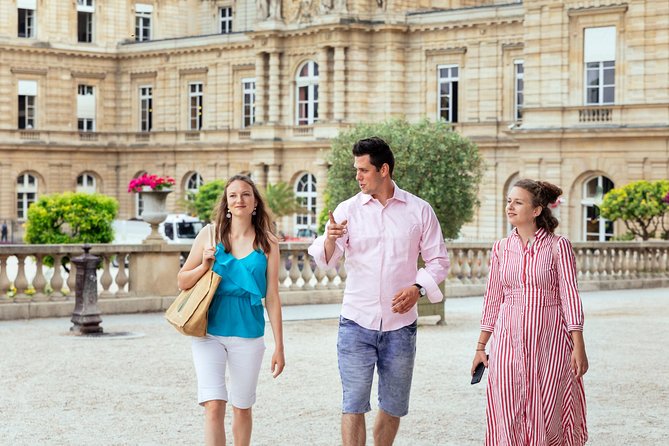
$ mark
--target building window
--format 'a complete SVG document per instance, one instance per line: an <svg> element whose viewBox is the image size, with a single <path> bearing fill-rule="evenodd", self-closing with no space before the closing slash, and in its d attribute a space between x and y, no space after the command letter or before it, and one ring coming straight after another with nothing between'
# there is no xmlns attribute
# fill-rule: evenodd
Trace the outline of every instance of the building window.
<svg viewBox="0 0 669 446"><path fill-rule="evenodd" d="M297 99L297 125L310 125L319 120L318 119L318 64L313 61L308 61L300 69L296 78L297 89L296 93Z"/></svg>
<svg viewBox="0 0 669 446"><path fill-rule="evenodd" d="M524 101L524 65L522 60L514 61L514 84L515 88L514 101L514 119L518 121L522 120L522 109Z"/></svg>
<svg viewBox="0 0 669 446"><path fill-rule="evenodd" d="M83 173L77 177L77 183L76 192L92 193L96 193L96 179L92 174L88 173Z"/></svg>
<svg viewBox="0 0 669 446"><path fill-rule="evenodd" d="M438 118L447 122L458 123L458 93L459 67L455 65L438 66L438 80L439 86L438 95L439 99L438 110Z"/></svg>
<svg viewBox="0 0 669 446"><path fill-rule="evenodd" d="M195 172L188 177L186 184L185 191L186 200L190 200L193 199L194 195L198 193L199 189L204 183L202 176L199 173Z"/></svg>
<svg viewBox="0 0 669 446"><path fill-rule="evenodd" d="M613 104L615 101L615 65L616 43L616 27L600 27L598 28L586 28L584 31L584 54L585 76L585 105L598 105Z"/></svg>
<svg viewBox="0 0 669 446"><path fill-rule="evenodd" d="M598 176L589 180L584 183L582 206L583 216L583 237L585 241L606 241L612 238L614 231L613 222L605 219L601 217L599 207L605 194L614 188L614 184L609 178L602 176Z"/></svg>
<svg viewBox="0 0 669 446"><path fill-rule="evenodd" d="M91 132L95 131L95 96L94 87L89 85L78 85L77 108L78 130L81 132Z"/></svg>
<svg viewBox="0 0 669 446"><path fill-rule="evenodd" d="M34 129L36 126L36 105L37 85L37 81L18 81L18 129Z"/></svg>
<svg viewBox="0 0 669 446"><path fill-rule="evenodd" d="M25 38L31 38L35 37L36 12L36 0L17 0L18 14L18 37Z"/></svg>
<svg viewBox="0 0 669 446"><path fill-rule="evenodd" d="M94 5L93 0L77 0L78 39L79 42L89 43L93 41L93 23Z"/></svg>
<svg viewBox="0 0 669 446"><path fill-rule="evenodd" d="M202 129L203 111L203 83L189 83L189 130L195 131Z"/></svg>
<svg viewBox="0 0 669 446"><path fill-rule="evenodd" d="M135 6L135 41L141 42L151 40L152 13L153 9L153 5L137 4Z"/></svg>
<svg viewBox="0 0 669 446"><path fill-rule="evenodd" d="M140 122L140 131L144 132L148 132L152 130L152 86L143 86L139 88Z"/></svg>
<svg viewBox="0 0 669 446"><path fill-rule="evenodd" d="M26 220L29 206L35 202L38 188L37 179L32 175L25 173L26 174L19 175L17 179L17 218L20 220Z"/></svg>
<svg viewBox="0 0 669 446"><path fill-rule="evenodd" d="M135 206L136 213L135 217L140 219L143 212L144 203L143 202L143 195L140 191L140 193L135 193ZM138 178L147 173L143 171L136 174L135 178Z"/></svg>
<svg viewBox="0 0 669 446"><path fill-rule="evenodd" d="M299 229L312 229L316 227L316 204L317 196L316 177L308 172L300 177L295 186L295 194L300 203L307 211L307 213L295 215L295 228L296 234Z"/></svg>
<svg viewBox="0 0 669 446"><path fill-rule="evenodd" d="M255 93L256 83L254 78L249 78L247 79L242 79L243 93L242 125L243 128L249 127L255 123Z"/></svg>
<svg viewBox="0 0 669 446"><path fill-rule="evenodd" d="M219 8L220 30L220 34L227 34L232 32L232 24L233 16L231 7L223 7Z"/></svg>

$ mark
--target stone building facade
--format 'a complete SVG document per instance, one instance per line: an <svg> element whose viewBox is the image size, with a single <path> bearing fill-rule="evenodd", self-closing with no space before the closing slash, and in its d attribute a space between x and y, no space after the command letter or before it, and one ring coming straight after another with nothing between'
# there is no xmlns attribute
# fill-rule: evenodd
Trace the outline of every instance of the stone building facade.
<svg viewBox="0 0 669 446"><path fill-rule="evenodd" d="M480 192L481 206L474 220L463 228L462 239L491 240L507 232L503 206L509 186L519 177L542 178L559 184L566 192L558 209L562 233L576 240L604 240L625 230L597 217L595 204L603 192L634 180L669 178L669 2L662 0L597 1L393 0L125 0L110 2L95 0L5 0L0 3L0 217L19 235L27 208L39 195L70 190L92 190L116 197L120 203L120 218L135 218L142 207L138 195L125 192L129 181L144 172L173 176L178 183L168 205L178 211L187 192L205 182L244 171L261 184L288 181L312 212L281 220L285 232L314 226L326 182L328 141L341 130L362 121L381 121L391 117L444 119L479 145L488 167Z"/></svg>

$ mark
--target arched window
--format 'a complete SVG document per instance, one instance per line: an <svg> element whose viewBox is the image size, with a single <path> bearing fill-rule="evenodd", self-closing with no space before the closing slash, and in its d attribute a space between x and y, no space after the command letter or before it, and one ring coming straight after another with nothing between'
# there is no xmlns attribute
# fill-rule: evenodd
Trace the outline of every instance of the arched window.
<svg viewBox="0 0 669 446"><path fill-rule="evenodd" d="M76 192L95 193L96 191L96 181L95 176L90 173L83 173L77 177L77 181Z"/></svg>
<svg viewBox="0 0 669 446"><path fill-rule="evenodd" d="M296 79L296 117L297 125L310 125L318 120L318 64L313 61L309 61L302 65L298 72Z"/></svg>
<svg viewBox="0 0 669 446"><path fill-rule="evenodd" d="M316 203L317 195L316 180L315 176L309 173L306 173L299 178L295 185L295 194L301 204L308 212L303 214L295 214L295 230L296 234L301 229L316 229Z"/></svg>
<svg viewBox="0 0 669 446"><path fill-rule="evenodd" d="M26 220L29 206L35 202L38 190L38 182L36 177L27 173L17 176L17 218L20 220Z"/></svg>
<svg viewBox="0 0 669 446"><path fill-rule="evenodd" d="M188 178L185 185L185 194L186 200L190 200L192 195L196 194L199 190L200 187L204 184L202 176L198 173L194 171Z"/></svg>
<svg viewBox="0 0 669 446"><path fill-rule="evenodd" d="M583 220L583 239L587 241L605 241L613 238L613 222L605 219L600 216L599 206L604 195L609 191L614 188L614 183L608 178L604 176L600 176L589 179L583 184L583 198L582 202Z"/></svg>

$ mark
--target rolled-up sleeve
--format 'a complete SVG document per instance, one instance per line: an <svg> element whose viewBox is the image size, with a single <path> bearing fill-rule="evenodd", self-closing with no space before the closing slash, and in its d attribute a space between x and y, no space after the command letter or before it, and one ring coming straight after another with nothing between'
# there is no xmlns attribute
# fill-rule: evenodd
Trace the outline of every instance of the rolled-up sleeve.
<svg viewBox="0 0 669 446"><path fill-rule="evenodd" d="M325 233L314 240L308 249L308 253L313 257L316 264L319 268L324 269L335 268L343 254L346 243L349 237L346 235L336 240L335 245L335 249L328 263L325 257L325 249L324 245L326 238L328 223L327 222L325 229ZM340 222L346 220L346 215L340 204L333 213L336 222Z"/></svg>
<svg viewBox="0 0 669 446"><path fill-rule="evenodd" d="M417 271L416 278L416 282L425 288L427 296L430 302L435 303L439 302L443 300L443 294L439 285L447 276L449 270L450 264L439 222L432 208L427 206L426 219L421 236L420 249L421 255L426 265Z"/></svg>
<svg viewBox="0 0 669 446"><path fill-rule="evenodd" d="M577 274L575 258L572 246L568 239L561 237L558 242L557 247L557 269L559 280L559 289L562 308L568 331L583 331L584 316L582 306L582 302L578 291Z"/></svg>
<svg viewBox="0 0 669 446"><path fill-rule="evenodd" d="M493 246L490 257L489 272L484 299L481 323L481 331L493 332L495 323L498 317L500 307L503 300L503 288L501 280L500 257L500 249L501 241L497 241Z"/></svg>

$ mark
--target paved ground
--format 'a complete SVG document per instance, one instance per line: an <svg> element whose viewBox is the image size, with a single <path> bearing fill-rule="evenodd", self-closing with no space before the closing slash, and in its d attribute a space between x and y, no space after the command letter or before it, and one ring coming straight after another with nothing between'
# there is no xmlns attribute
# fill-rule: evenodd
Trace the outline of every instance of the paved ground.
<svg viewBox="0 0 669 446"><path fill-rule="evenodd" d="M103 324L106 332L130 331L144 335L130 339L76 338L67 334L71 322L65 319L0 322L0 445L202 445L202 409L195 403L196 387L188 340L169 327L159 314L105 316ZM592 368L585 378L591 445L666 445L669 434L669 361L665 347L669 334L669 289L583 293L586 316L586 343ZM283 375L276 380L270 377L267 353L261 376L258 401L255 407L254 445L339 445L339 412L340 394L335 347L337 306L285 307L285 333L288 365ZM404 418L396 444L416 446L451 445L455 446L482 445L484 430L485 384L470 386L468 372L477 336L481 298L460 298L446 301L446 326L421 326L410 414ZM271 335L267 340L269 354L272 348Z"/></svg>

